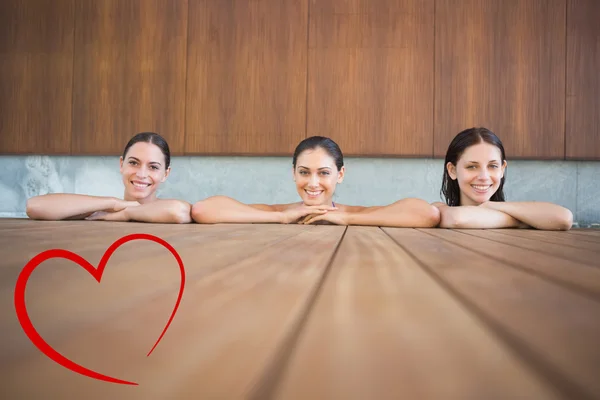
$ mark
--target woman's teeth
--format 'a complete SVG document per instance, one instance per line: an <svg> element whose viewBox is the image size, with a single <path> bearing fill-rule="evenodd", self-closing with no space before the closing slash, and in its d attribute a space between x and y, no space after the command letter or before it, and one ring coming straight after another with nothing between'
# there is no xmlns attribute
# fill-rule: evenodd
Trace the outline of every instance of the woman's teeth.
<svg viewBox="0 0 600 400"><path fill-rule="evenodd" d="M151 184L145 184L144 182L144 184L133 182L132 182L135 188L142 189L146 188Z"/></svg>
<svg viewBox="0 0 600 400"><path fill-rule="evenodd" d="M486 191L492 186L490 185L471 185L472 187L478 191Z"/></svg>
<svg viewBox="0 0 600 400"><path fill-rule="evenodd" d="M305 190L307 194L308 193L311 196L317 196L321 194L323 192L321 191L311 191Z"/></svg>

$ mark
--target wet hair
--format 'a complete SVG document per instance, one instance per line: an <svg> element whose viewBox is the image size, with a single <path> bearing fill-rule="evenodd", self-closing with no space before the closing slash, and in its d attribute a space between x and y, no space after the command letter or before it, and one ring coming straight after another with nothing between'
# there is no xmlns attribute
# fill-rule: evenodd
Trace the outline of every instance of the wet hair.
<svg viewBox="0 0 600 400"><path fill-rule="evenodd" d="M505 151L502 142L493 132L486 128L481 127L475 128L475 127L464 130L456 135L449 146L445 158L443 180L440 194L445 198L446 204L450 206L460 206L460 190L458 180L452 180L448 172L446 167L449 162L456 166L458 161L465 150L471 146L484 142L496 146L501 152L502 164L506 160ZM503 191L505 178L504 175L501 179L499 187L490 199L490 201L503 202L505 198Z"/></svg>
<svg viewBox="0 0 600 400"><path fill-rule="evenodd" d="M293 167L296 168L297 159L302 152L319 148L323 149L334 159L338 172L344 165L342 151L336 143L329 138L320 136L312 136L301 141L295 149L293 157Z"/></svg>
<svg viewBox="0 0 600 400"><path fill-rule="evenodd" d="M165 170L170 166L170 152L169 147L165 139L160 135L156 133L152 132L141 132L132 137L127 144L123 152L123 159L125 159L126 154L130 147L136 143L141 142L151 143L159 147L165 158Z"/></svg>

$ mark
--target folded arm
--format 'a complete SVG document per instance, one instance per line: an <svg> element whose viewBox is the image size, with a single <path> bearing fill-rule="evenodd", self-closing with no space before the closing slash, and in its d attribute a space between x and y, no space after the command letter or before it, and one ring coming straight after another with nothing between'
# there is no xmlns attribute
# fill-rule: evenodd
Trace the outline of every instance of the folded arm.
<svg viewBox="0 0 600 400"><path fill-rule="evenodd" d="M526 227L519 220L503 212L492 209L479 206L462 206L450 207L446 205L436 204L440 211L440 222L439 227L443 228L458 229L482 229L515 228Z"/></svg>
<svg viewBox="0 0 600 400"><path fill-rule="evenodd" d="M546 202L485 202L480 207L482 208L502 212L532 227L542 230L569 230L572 226L573 220L573 216L571 211L561 206Z"/></svg>
<svg viewBox="0 0 600 400"><path fill-rule="evenodd" d="M191 205L185 201L165 199L166 200L157 200L134 207L129 207L121 211L124 213L127 221L132 221L154 223L169 223L182 224L191 222Z"/></svg>
<svg viewBox="0 0 600 400"><path fill-rule="evenodd" d="M114 211L118 211L120 207L125 207L128 202L112 197L106 197L92 196L73 194L47 194L27 199L26 212L30 219L47 220L83 219L95 212L109 210Z"/></svg>
<svg viewBox="0 0 600 400"><path fill-rule="evenodd" d="M193 205L191 214L194 221L207 224L224 223L283 223L282 213L277 211L270 206L266 205L259 205L253 206L242 203L232 198L224 196L213 196L198 202Z"/></svg>
<svg viewBox="0 0 600 400"><path fill-rule="evenodd" d="M386 206L362 207L346 207L346 211L332 211L322 215L312 217L303 222L308 224L322 220L341 225L358 225L375 226L398 227L417 227L426 228L438 226L440 214L437 208L420 199L412 198L406 198Z"/></svg>

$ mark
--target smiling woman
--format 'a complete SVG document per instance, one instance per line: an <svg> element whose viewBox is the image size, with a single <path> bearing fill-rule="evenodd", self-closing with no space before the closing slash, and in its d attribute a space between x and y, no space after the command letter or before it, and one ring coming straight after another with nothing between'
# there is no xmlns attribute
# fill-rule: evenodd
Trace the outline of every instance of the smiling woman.
<svg viewBox="0 0 600 400"><path fill-rule="evenodd" d="M192 216L195 221L201 223L281 223L285 224L296 223L302 224L325 223L344 225L360 225L402 227L433 227L439 223L439 212L437 208L420 199L413 198L403 199L386 206L363 207L334 203L332 199L337 185L343 182L345 171L342 152L334 141L326 137L314 136L304 140L297 146L292 159L293 177L301 201L296 203L271 205L265 204L244 204L234 199L223 196L214 196L198 202L192 207Z"/></svg>
<svg viewBox="0 0 600 400"><path fill-rule="evenodd" d="M459 133L450 144L445 158L444 173L441 191L447 203L433 203L441 212L440 228L525 228L530 227L546 230L567 230L571 228L573 217L571 211L563 207L548 202L506 202L503 190L507 163L503 144L495 134L486 128L470 128Z"/></svg>
<svg viewBox="0 0 600 400"><path fill-rule="evenodd" d="M26 208L27 214L31 219L48 220L72 220L77 219L115 221L132 221L162 223L186 223L191 222L190 212L191 204L179 200L157 199L156 190L167 178L171 171L170 162L170 151L167 143L160 135L150 132L144 132L136 135L128 142L120 159L120 170L125 190L123 199L112 197L93 196L61 193L38 196L28 199Z"/></svg>

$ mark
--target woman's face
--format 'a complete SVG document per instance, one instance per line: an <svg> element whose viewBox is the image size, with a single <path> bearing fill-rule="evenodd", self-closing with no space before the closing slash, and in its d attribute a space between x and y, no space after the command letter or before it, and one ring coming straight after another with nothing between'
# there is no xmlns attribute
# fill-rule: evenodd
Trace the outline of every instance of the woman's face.
<svg viewBox="0 0 600 400"><path fill-rule="evenodd" d="M337 184L342 182L345 170L344 167L338 172L334 159L324 149L320 148L306 150L301 153L297 158L296 166L293 172L294 180L296 184L297 191L305 205L331 205L334 192Z"/></svg>
<svg viewBox="0 0 600 400"><path fill-rule="evenodd" d="M469 147L462 153L455 167L452 163L447 163L446 167L451 179L457 180L460 190L460 205L479 205L489 200L499 187L506 167L506 161L502 162L501 152L499 148L491 144L483 142Z"/></svg>
<svg viewBox="0 0 600 400"><path fill-rule="evenodd" d="M128 149L124 160L121 156L120 163L120 170L125 188L125 200L136 201L142 203L156 199L156 191L159 185L165 181L170 171L170 167L166 169L165 162L165 157L160 148L154 144L145 142L137 142Z"/></svg>

